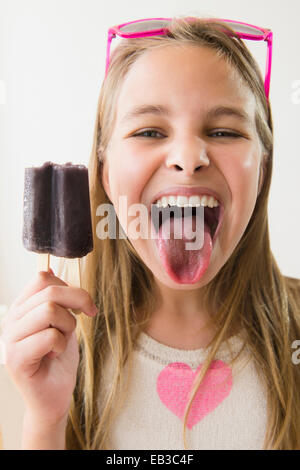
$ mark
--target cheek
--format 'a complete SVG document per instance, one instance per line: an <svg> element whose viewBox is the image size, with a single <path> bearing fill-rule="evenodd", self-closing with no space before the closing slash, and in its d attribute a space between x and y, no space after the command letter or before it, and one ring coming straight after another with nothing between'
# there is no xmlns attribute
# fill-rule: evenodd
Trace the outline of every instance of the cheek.
<svg viewBox="0 0 300 470"><path fill-rule="evenodd" d="M232 177L232 189L235 193L243 206L248 204L252 205L251 201L256 200L257 195L259 172L260 159L257 152L250 151L243 155L239 155L238 159L233 160L233 163L229 166Z"/></svg>
<svg viewBox="0 0 300 470"><path fill-rule="evenodd" d="M125 215L125 209L124 205L119 206L119 196L127 196L127 206L141 202L141 195L149 179L153 176L154 168L154 162L149 159L146 159L142 153L132 152L129 150L124 150L124 146L123 149L114 148L109 160L109 185L111 193L111 198L121 222L126 220L127 212Z"/></svg>
<svg viewBox="0 0 300 470"><path fill-rule="evenodd" d="M243 231L246 227L249 221L256 203L258 187L260 160L259 151L252 149L243 152L223 158L222 163L222 171L227 183L231 196L231 202L229 210L230 211L231 229L237 229L239 226L239 231Z"/></svg>

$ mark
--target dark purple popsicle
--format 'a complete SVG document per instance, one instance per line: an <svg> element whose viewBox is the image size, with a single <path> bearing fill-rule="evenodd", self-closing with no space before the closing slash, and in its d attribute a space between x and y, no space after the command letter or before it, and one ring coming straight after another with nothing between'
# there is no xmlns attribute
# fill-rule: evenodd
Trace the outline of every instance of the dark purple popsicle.
<svg viewBox="0 0 300 470"><path fill-rule="evenodd" d="M82 165L73 165L69 163L62 165L47 162L39 168L34 167L25 169L24 206L23 242L27 250L39 253L48 253L55 256L69 258L81 258L93 250L93 243L88 176L88 169Z"/></svg>

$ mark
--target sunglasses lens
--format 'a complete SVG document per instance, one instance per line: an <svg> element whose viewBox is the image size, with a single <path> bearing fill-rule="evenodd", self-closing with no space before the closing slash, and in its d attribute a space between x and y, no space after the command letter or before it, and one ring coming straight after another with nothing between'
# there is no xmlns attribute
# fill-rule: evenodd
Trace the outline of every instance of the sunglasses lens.
<svg viewBox="0 0 300 470"><path fill-rule="evenodd" d="M250 26L242 24L239 24L228 21L229 22L224 21L225 26L226 25L235 31L238 32L246 34L258 35L262 35L264 34L260 29Z"/></svg>
<svg viewBox="0 0 300 470"><path fill-rule="evenodd" d="M169 20L143 20L135 22L120 27L120 31L127 33L132 33L144 31L148 31L160 29L164 28L168 26L170 22ZM240 32L245 34L260 35L265 34L258 28L242 24L240 24L228 21L224 21L223 23L235 31Z"/></svg>
<svg viewBox="0 0 300 470"><path fill-rule="evenodd" d="M165 28L169 23L169 21L163 20L152 20L148 21L140 21L125 25L121 27L120 26L120 31L124 32L125 33L131 33L144 31L148 31L160 29Z"/></svg>

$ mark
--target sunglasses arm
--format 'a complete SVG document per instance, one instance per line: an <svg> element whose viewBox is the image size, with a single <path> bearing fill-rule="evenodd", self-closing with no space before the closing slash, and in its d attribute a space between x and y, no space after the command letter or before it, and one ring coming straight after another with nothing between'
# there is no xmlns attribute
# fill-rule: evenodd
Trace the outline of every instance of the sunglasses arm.
<svg viewBox="0 0 300 470"><path fill-rule="evenodd" d="M108 71L110 55L110 51L112 39L116 37L116 36L117 35L110 30L108 32L107 46L106 55L106 61L105 78L106 76Z"/></svg>
<svg viewBox="0 0 300 470"><path fill-rule="evenodd" d="M273 36L273 32L270 32L266 40L267 40L268 45L267 60L266 66L265 81L265 91L267 99L269 99L270 82L271 76L272 55Z"/></svg>

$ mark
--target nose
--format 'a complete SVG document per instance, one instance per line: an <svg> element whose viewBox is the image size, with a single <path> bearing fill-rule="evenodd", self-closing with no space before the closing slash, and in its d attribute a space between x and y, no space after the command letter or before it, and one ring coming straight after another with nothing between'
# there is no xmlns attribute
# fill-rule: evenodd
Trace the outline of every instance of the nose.
<svg viewBox="0 0 300 470"><path fill-rule="evenodd" d="M197 136L193 138L183 138L179 140L174 141L172 147L169 152L166 159L166 164L167 168L174 169L177 171L183 171L187 175L192 175L203 167L209 166L210 162L208 156L205 142Z"/></svg>

